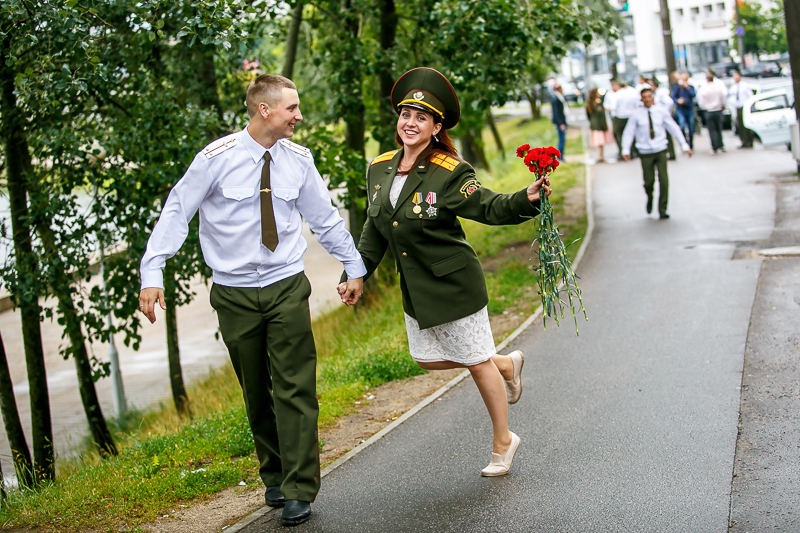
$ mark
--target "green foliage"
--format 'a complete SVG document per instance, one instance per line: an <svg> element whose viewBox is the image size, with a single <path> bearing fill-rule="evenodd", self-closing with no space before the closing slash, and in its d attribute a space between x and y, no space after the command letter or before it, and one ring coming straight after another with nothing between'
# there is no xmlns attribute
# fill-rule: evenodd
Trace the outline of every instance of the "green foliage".
<svg viewBox="0 0 800 533"><path fill-rule="evenodd" d="M255 477L257 462L254 457L254 447L244 408L240 407L192 421L174 434L155 436L130 436L132 445L125 447L117 458L79 466L63 465L62 470L68 474L59 476L57 483L36 491L12 492L7 507L0 511L0 521L6 527L20 525L41 527L48 531L77 531L92 528L113 528L123 516L125 525L132 526L152 521L169 512L175 503L210 494Z"/></svg>
<svg viewBox="0 0 800 533"><path fill-rule="evenodd" d="M732 45L735 49L738 38L736 28L739 24L746 30L743 37L744 53L757 55L781 53L788 51L783 3L779 1L772 5L766 6L759 1L741 1L739 5L740 23L734 20L731 27L732 31Z"/></svg>

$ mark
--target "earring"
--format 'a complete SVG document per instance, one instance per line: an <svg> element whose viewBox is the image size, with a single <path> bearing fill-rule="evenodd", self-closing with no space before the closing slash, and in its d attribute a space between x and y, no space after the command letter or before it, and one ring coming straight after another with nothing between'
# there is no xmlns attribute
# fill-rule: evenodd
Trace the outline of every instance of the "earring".
<svg viewBox="0 0 800 533"><path fill-rule="evenodd" d="M440 142L436 134L433 135L434 139L437 143Z"/></svg>

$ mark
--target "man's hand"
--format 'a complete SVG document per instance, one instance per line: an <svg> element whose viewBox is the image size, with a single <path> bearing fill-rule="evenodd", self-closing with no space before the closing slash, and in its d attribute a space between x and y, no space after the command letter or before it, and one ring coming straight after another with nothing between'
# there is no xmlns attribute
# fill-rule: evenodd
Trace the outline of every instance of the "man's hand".
<svg viewBox="0 0 800 533"><path fill-rule="evenodd" d="M565 130L567 126L564 124L560 125L559 124L559 128L562 132L563 131Z"/></svg>
<svg viewBox="0 0 800 533"><path fill-rule="evenodd" d="M363 291L363 278L355 278L353 279L348 279L347 282L339 284L337 289L342 299L342 302L349 306L354 305L357 303L361 296Z"/></svg>
<svg viewBox="0 0 800 533"><path fill-rule="evenodd" d="M685 99L681 97L682 98L678 98L677 102L679 105L683 105L685 103Z"/></svg>
<svg viewBox="0 0 800 533"><path fill-rule="evenodd" d="M541 194L541 190L543 187L548 198L552 192L552 189L550 189L550 181L548 175L544 175L538 180L534 182L528 187L527 192L527 197L530 202L534 202L540 199Z"/></svg>
<svg viewBox="0 0 800 533"><path fill-rule="evenodd" d="M622 154L622 159L625 161L629 161L631 157L629 154L624 154L623 156Z"/></svg>
<svg viewBox="0 0 800 533"><path fill-rule="evenodd" d="M685 149L683 153L690 157L693 155L693 151L691 149L687 149L686 151Z"/></svg>
<svg viewBox="0 0 800 533"><path fill-rule="evenodd" d="M149 287L141 290L139 298L140 306L139 305L140 310L148 319L151 323L155 323L156 319L155 312L155 303L159 302L163 310L166 310L163 290L161 288Z"/></svg>

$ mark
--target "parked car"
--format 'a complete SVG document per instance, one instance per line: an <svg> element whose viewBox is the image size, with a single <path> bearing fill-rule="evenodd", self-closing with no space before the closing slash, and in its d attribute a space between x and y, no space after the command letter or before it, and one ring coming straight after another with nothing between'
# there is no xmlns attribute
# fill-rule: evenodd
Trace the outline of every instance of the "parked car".
<svg viewBox="0 0 800 533"><path fill-rule="evenodd" d="M744 69L741 73L743 77L759 78L776 77L782 76L781 75L782 66L776 61L760 61L752 64Z"/></svg>
<svg viewBox="0 0 800 533"><path fill-rule="evenodd" d="M759 141L765 146L772 146L784 144L789 145L791 137L790 126L797 121L794 106L794 93L790 84L788 87L776 88L760 91L747 101L743 109L743 122L745 127L753 132Z"/></svg>
<svg viewBox="0 0 800 533"><path fill-rule="evenodd" d="M722 62L709 65L709 69L713 71L718 78L722 79L731 78L733 71L741 71L739 64L732 62Z"/></svg>

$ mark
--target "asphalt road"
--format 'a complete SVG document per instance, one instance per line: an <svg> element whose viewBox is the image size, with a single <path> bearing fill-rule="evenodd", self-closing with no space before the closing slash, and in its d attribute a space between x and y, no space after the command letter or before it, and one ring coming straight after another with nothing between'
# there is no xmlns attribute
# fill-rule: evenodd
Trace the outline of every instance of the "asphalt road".
<svg viewBox="0 0 800 533"><path fill-rule="evenodd" d="M594 184L596 232L580 267L581 285L590 322L580 322L580 338L568 322L557 328L550 320L545 332L537 322L511 346L526 352L525 391L520 402L511 408L510 426L523 440L510 475L499 478L482 478L479 471L490 459L491 433L490 421L473 382L469 379L325 478L310 521L294 531L355 532L453 531L466 532L639 532L727 532L740 409L742 374L747 338L762 262L757 255L742 252L770 238L775 224L775 174L791 172L795 165L787 151L758 149L711 156L706 152L670 164L672 220L662 221L645 213L639 161L596 166ZM279 530L279 512L269 512L242 529L247 532ZM708 146L705 135L694 142L698 149ZM726 135L728 147L738 143Z"/></svg>

